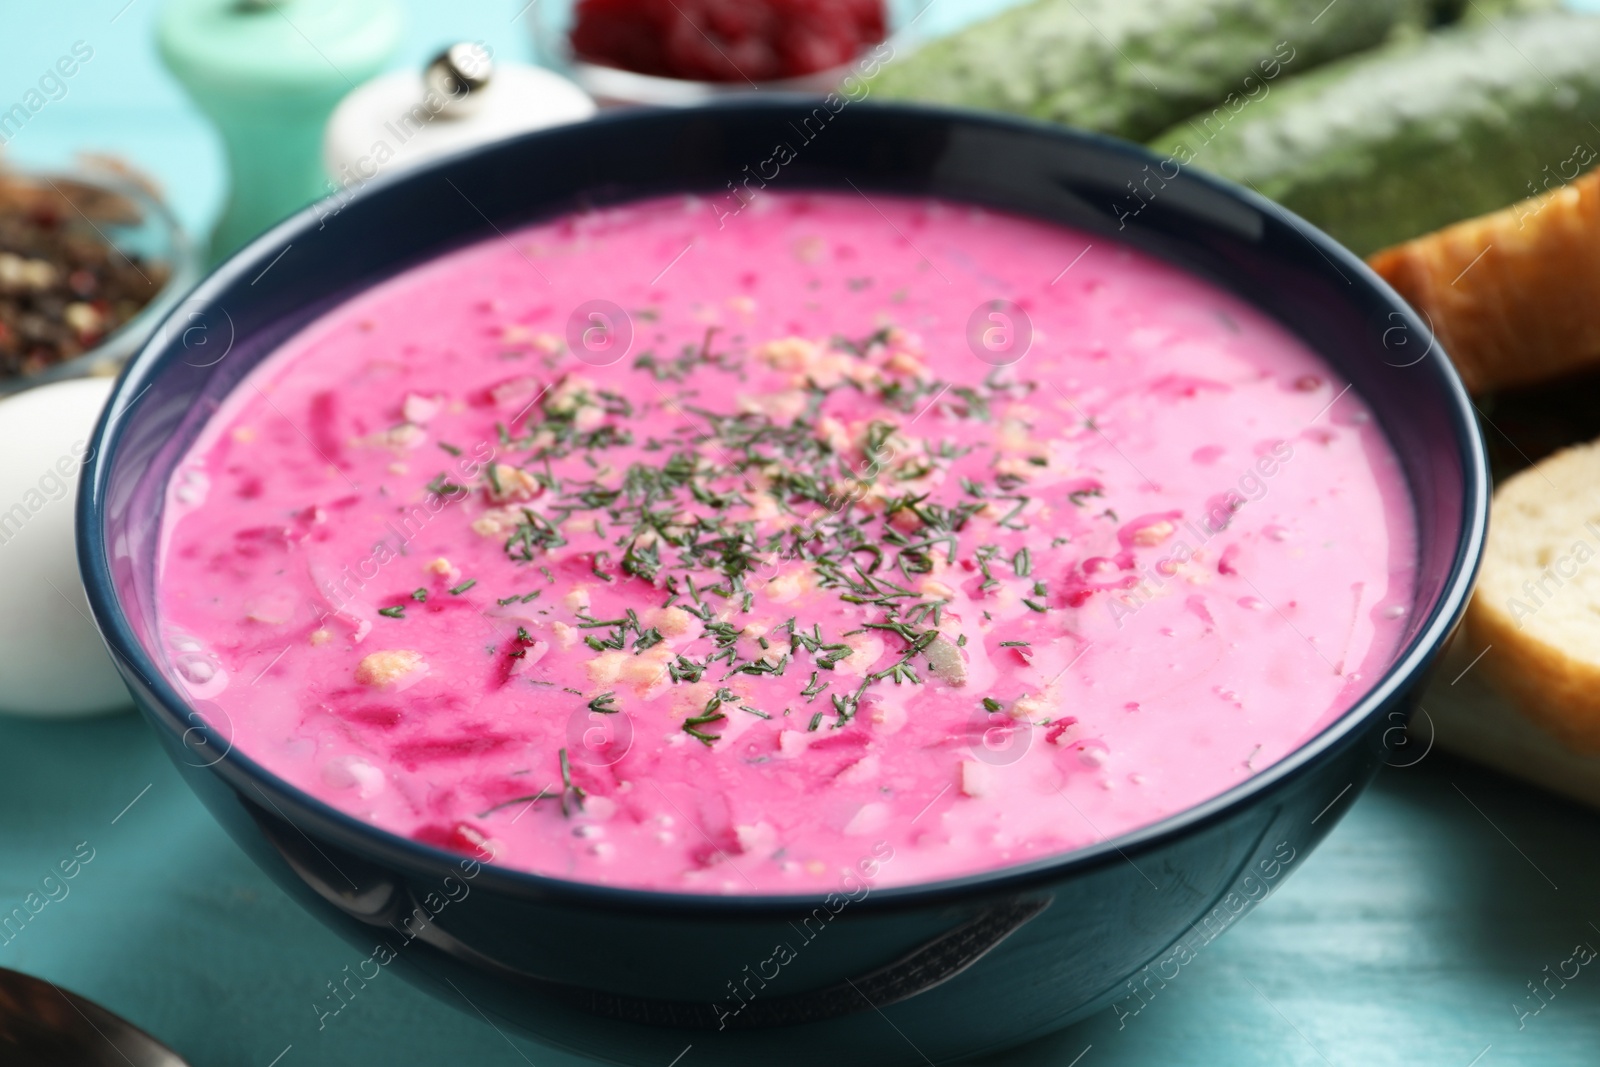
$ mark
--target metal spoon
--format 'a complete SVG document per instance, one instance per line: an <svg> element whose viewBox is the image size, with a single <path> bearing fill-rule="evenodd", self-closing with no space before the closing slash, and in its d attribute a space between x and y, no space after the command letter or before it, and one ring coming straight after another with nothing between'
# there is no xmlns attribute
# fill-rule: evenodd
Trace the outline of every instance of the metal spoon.
<svg viewBox="0 0 1600 1067"><path fill-rule="evenodd" d="M146 1033L94 1003L43 980L0 967L0 1062L10 1067L59 1067L66 1064L82 1067L188 1067L184 1060Z"/></svg>

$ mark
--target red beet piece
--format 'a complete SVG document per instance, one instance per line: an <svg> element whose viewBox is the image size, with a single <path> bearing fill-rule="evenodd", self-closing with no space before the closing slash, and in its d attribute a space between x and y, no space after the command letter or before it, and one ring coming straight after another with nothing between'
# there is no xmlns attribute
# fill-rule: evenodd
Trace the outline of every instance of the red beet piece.
<svg viewBox="0 0 1600 1067"><path fill-rule="evenodd" d="M576 54L585 60L650 75L717 82L756 82L799 77L847 64L866 48L885 39L886 15L884 0L579 0L571 41Z"/></svg>

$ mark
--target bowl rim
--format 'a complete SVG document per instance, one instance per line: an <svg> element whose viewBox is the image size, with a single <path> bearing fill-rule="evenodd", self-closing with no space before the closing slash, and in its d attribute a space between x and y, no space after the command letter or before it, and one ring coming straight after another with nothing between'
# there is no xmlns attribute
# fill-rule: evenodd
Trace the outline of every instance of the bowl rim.
<svg viewBox="0 0 1600 1067"><path fill-rule="evenodd" d="M1358 257L1310 224L1257 193L1201 171L1188 168L1179 176L1296 227L1328 264L1393 307L1407 327L1438 350L1438 383L1453 426L1453 444L1462 461L1461 528L1447 575L1425 623L1353 705L1275 763L1213 797L1116 836L1037 859L930 881L874 887L852 906L861 910L902 909L1027 891L1071 875L1132 858L1224 820L1260 794L1272 793L1313 769L1322 757L1351 744L1418 681L1438 656L1461 618L1481 561L1488 522L1489 480L1484 440L1465 387L1420 315ZM216 773L238 794L248 784L302 835L300 819L359 855L413 876L480 865L474 884L505 895L636 914L757 918L820 907L835 891L723 894L612 886L529 872L430 846L361 820L307 793L231 747L201 773ZM152 699L134 701L167 741L179 744L198 714L156 665L137 639L115 591L104 527L108 468L138 399L168 367L159 329L124 367L94 431L76 505L79 565L95 620L119 669L141 679ZM1147 165L1163 158L1143 146L1080 130L1000 114L915 104L856 104L885 122L904 114L939 123L1062 142ZM254 239L211 272L192 292L188 303L205 302L252 276L288 244L319 224L319 204L313 204ZM775 115L815 102L804 96L729 99L689 109L618 109L574 125L624 128L637 123L670 122L770 109ZM562 126L483 144L375 180L355 195L368 199L397 184L425 180L437 169L493 154L505 145L561 135Z"/></svg>
<svg viewBox="0 0 1600 1067"><path fill-rule="evenodd" d="M88 168L70 169L9 164L2 168L5 173L27 181L70 182L121 195L135 202L164 232L171 246L169 278L138 312L88 350L30 375L0 378L0 397L12 396L40 386L66 380L99 376L106 368L120 370L138 351L201 275L200 251L166 200L132 176ZM106 237L107 243L120 254L117 242Z"/></svg>
<svg viewBox="0 0 1600 1067"><path fill-rule="evenodd" d="M834 90L860 66L877 49L888 45L893 57L908 43L895 34L860 52L850 62L798 77L756 82L716 82L645 74L583 58L575 53L569 56L563 72L599 102L631 101L650 101L651 106L688 107L754 93L779 94L807 94L819 98Z"/></svg>

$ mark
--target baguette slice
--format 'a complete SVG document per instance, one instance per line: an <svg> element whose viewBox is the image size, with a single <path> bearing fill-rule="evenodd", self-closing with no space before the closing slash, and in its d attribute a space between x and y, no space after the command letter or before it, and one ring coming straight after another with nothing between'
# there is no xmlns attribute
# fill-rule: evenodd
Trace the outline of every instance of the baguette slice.
<svg viewBox="0 0 1600 1067"><path fill-rule="evenodd" d="M1527 716L1575 751L1600 754L1600 445L1599 441L1566 449L1503 482L1495 494L1481 575L1466 617L1471 649L1489 648L1479 664L1489 682Z"/></svg>
<svg viewBox="0 0 1600 1067"><path fill-rule="evenodd" d="M1471 392L1477 393L1554 378L1600 362L1600 315L1595 312L1600 286L1600 169L1565 185L1502 210L1462 222L1371 255L1368 263L1427 319ZM1592 163L1596 155L1589 150L1583 160Z"/></svg>

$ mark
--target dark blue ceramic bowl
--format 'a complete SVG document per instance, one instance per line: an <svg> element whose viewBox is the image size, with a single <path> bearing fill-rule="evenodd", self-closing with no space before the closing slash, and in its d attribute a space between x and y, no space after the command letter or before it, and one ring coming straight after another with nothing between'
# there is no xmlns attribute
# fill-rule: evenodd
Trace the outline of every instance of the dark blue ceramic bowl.
<svg viewBox="0 0 1600 1067"><path fill-rule="evenodd" d="M1487 487L1482 445L1465 392L1424 325L1360 260L1270 202L1111 140L981 115L852 103L837 113L791 100L725 104L698 110L619 114L486 147L315 207L264 235L209 277L127 369L99 426L80 499L80 556L93 610L134 697L196 792L266 872L351 941L357 963L332 979L352 994L384 969L397 969L461 1007L508 1021L550 1042L622 1064L666 1064L692 1042L694 1064L938 1063L1017 1043L1101 1011L1128 1012L1300 865L1402 738L1411 698L1452 631L1470 589L1485 530ZM228 392L284 338L352 294L439 253L572 209L686 190L717 194L763 165L781 141L798 149L774 185L935 196L1036 216L1141 248L1230 288L1301 335L1364 394L1398 449L1412 490L1420 533L1419 599L1399 659L1352 710L1292 755L1218 798L1124 837L1059 857L958 880L830 898L688 896L602 888L498 869L387 834L313 800L230 748L228 720L213 705L185 700L171 682L155 606L158 533L168 473ZM782 967L773 962L779 944L794 952Z"/></svg>

